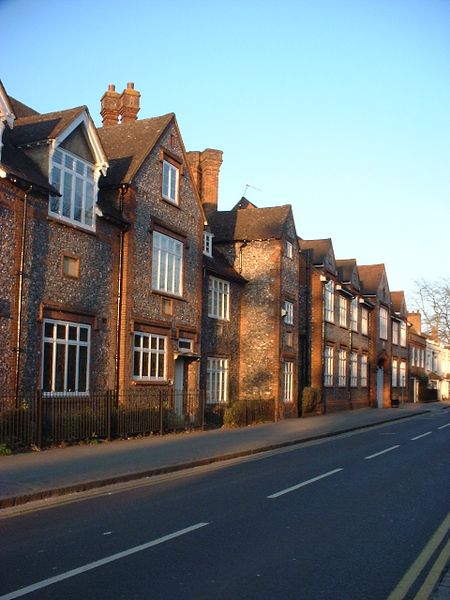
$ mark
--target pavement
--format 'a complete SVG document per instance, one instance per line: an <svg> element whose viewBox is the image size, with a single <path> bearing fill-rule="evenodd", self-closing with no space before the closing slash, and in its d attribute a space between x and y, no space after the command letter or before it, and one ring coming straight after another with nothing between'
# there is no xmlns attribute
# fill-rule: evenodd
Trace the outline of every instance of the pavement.
<svg viewBox="0 0 450 600"><path fill-rule="evenodd" d="M404 404L398 408L382 409L368 408L250 426L245 428L187 432L162 436L151 436L135 439L107 441L96 444L77 445L0 457L0 510L24 504L29 502L91 490L118 483L136 480L253 454L372 427L397 420L412 418L418 415L450 409L450 402L437 402L426 404ZM433 600L450 600L450 571L446 572Z"/></svg>

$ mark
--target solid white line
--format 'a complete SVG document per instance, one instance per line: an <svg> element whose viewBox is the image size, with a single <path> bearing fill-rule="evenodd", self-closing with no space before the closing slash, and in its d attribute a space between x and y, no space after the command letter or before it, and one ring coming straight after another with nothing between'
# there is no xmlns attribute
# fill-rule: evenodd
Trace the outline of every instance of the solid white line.
<svg viewBox="0 0 450 600"><path fill-rule="evenodd" d="M0 596L0 600L12 600L27 595L32 592L49 586L56 583L94 569L109 563L147 549L168 541L193 531L209 524L210 523L199 523L194 525L157 539L112 555L58 575L4 595Z"/></svg>
<svg viewBox="0 0 450 600"><path fill-rule="evenodd" d="M446 424L442 426L438 427L438 429L443 429L450 426L450 423Z"/></svg>
<svg viewBox="0 0 450 600"><path fill-rule="evenodd" d="M273 499L288 493L315 482L326 477L330 476L343 470L343 468L339 468L334 470L318 476L293 486L271 495L267 496L267 498Z"/></svg>
<svg viewBox="0 0 450 600"><path fill-rule="evenodd" d="M425 433L412 438L411 437L411 441L414 441L429 435L433 432L430 431Z"/></svg>
<svg viewBox="0 0 450 600"><path fill-rule="evenodd" d="M368 456L365 457L365 460L368 460L374 458L391 451L395 449L400 447L400 445L396 445L379 452L372 455ZM0 600L2 600L1 597Z"/></svg>

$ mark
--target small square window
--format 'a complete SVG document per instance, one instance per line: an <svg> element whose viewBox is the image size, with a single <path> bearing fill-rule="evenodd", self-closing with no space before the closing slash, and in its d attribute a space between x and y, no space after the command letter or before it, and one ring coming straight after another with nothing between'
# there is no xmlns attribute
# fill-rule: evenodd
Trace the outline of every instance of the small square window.
<svg viewBox="0 0 450 600"><path fill-rule="evenodd" d="M293 245L290 241L286 241L285 244L285 252L287 257L292 259L294 254L294 249Z"/></svg>
<svg viewBox="0 0 450 600"><path fill-rule="evenodd" d="M162 313L169 316L173 315L173 300L171 299L166 298L162 298Z"/></svg>
<svg viewBox="0 0 450 600"><path fill-rule="evenodd" d="M213 257L212 256L212 241L214 236L215 235L211 233L206 231L204 233L204 240L203 253L207 256Z"/></svg>
<svg viewBox="0 0 450 600"><path fill-rule="evenodd" d="M63 257L63 274L68 277L73 278L79 278L79 259L76 257L65 255Z"/></svg>

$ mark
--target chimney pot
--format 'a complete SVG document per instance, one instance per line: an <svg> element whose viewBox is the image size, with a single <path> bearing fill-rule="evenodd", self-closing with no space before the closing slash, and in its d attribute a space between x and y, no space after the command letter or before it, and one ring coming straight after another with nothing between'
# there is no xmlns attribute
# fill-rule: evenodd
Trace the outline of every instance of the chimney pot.
<svg viewBox="0 0 450 600"><path fill-rule="evenodd" d="M127 89L135 90L134 89L134 82L128 82L127 85Z"/></svg>
<svg viewBox="0 0 450 600"><path fill-rule="evenodd" d="M108 87L108 91L115 91L115 84L109 84Z"/></svg>

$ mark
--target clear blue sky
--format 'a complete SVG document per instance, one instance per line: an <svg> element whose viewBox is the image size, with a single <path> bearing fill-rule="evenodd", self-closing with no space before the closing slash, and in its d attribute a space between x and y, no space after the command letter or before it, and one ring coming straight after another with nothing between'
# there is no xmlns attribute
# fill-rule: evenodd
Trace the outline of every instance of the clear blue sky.
<svg viewBox="0 0 450 600"><path fill-rule="evenodd" d="M0 0L2 80L9 93L43 113L85 104L99 125L99 100L109 83L115 83L119 93L130 80L141 93L140 119L175 111L188 150L223 149L219 206L226 211L239 200L247 183L263 191L248 189L246 196L258 206L292 204L299 236L308 239L331 237L337 258L356 258L359 264L385 262L391 290L405 289L411 310L415 279L450 277L450 0L254 0L208 1L98 0Z"/></svg>

